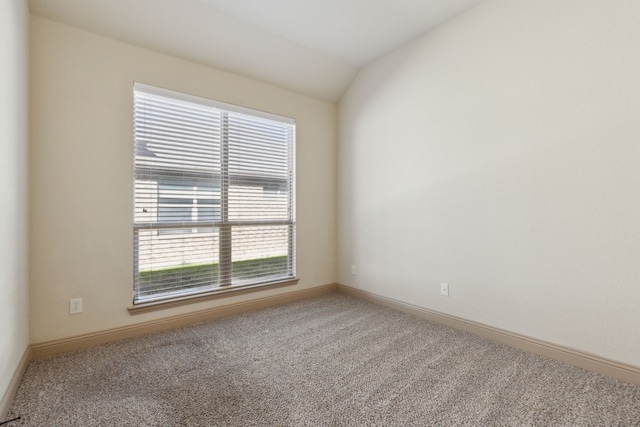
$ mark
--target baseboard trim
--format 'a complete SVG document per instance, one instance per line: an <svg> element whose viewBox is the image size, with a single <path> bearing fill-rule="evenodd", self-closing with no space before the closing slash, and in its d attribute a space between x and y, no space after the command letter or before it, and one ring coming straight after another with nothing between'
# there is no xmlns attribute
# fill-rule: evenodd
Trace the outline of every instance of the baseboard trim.
<svg viewBox="0 0 640 427"><path fill-rule="evenodd" d="M438 312L348 286L339 284L336 291L352 296L401 311L464 331L526 351L580 368L640 386L640 367L626 364L581 351L562 346L468 320Z"/></svg>
<svg viewBox="0 0 640 427"><path fill-rule="evenodd" d="M0 401L0 422L5 420L16 395L23 376L31 359L30 348L27 347L13 375L8 387Z"/></svg>
<svg viewBox="0 0 640 427"><path fill-rule="evenodd" d="M200 322L247 312L268 307L289 303L333 292L337 289L337 284L329 284L320 286L242 302L235 303L151 321L61 339L32 344L31 349L31 359L36 359L95 346L119 340L168 330Z"/></svg>

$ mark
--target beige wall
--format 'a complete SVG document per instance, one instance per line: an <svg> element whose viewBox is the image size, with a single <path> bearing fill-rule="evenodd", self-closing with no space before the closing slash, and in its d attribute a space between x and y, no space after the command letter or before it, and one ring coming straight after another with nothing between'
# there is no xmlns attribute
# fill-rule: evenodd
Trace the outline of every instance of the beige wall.
<svg viewBox="0 0 640 427"><path fill-rule="evenodd" d="M201 309L335 282L336 166L337 107L333 105L248 79L128 45L37 17L31 17L31 117L32 151L30 159L30 225L31 339L34 343L102 330ZM125 309L131 304L133 268L132 219L132 86L135 81L296 118L297 125L297 271L300 281L297 286L232 297L163 311L132 316ZM84 314L68 315L69 298L84 298Z"/></svg>
<svg viewBox="0 0 640 427"><path fill-rule="evenodd" d="M639 1L629 0L606 2L599 0L489 0L431 33L363 69L339 105L339 241L338 282L409 303L640 366L640 98ZM440 297L439 283L450 283L450 297ZM356 263L358 275L350 275L350 264Z"/></svg>
<svg viewBox="0 0 640 427"><path fill-rule="evenodd" d="M0 4L0 183L0 371L0 402L7 390L11 379L29 343L28 316L27 249L27 131L28 29L28 12L26 4L23 0L2 0Z"/></svg>

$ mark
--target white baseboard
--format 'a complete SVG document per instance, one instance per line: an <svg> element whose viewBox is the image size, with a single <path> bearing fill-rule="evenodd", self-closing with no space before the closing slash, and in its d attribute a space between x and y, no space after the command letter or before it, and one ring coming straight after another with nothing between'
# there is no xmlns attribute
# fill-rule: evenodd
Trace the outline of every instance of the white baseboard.
<svg viewBox="0 0 640 427"><path fill-rule="evenodd" d="M62 353L99 345L110 342L176 328L200 322L296 301L336 291L336 284L329 284L316 287L240 302L170 317L86 334L60 339L37 343L31 345L31 358L36 359Z"/></svg>
<svg viewBox="0 0 640 427"><path fill-rule="evenodd" d="M0 422L4 421L13 402L21 382L22 377L26 370L30 360L30 348L27 347L16 369L13 374L7 390L5 392L0 401Z"/></svg>
<svg viewBox="0 0 640 427"><path fill-rule="evenodd" d="M461 330L523 350L606 376L621 380L636 385L640 385L640 367L626 364L577 350L522 335L512 332L438 312L344 285L338 284L336 288L339 292L382 305Z"/></svg>

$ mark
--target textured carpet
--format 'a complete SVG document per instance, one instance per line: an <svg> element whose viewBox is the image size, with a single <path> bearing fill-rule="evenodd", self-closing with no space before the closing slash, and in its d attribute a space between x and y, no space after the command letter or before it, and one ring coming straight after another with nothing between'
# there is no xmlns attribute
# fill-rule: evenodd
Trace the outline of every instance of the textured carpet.
<svg viewBox="0 0 640 427"><path fill-rule="evenodd" d="M23 416L14 426L358 426L366 425L517 426L640 426L640 387L610 379L360 300L336 293L325 296L148 336L123 341L31 362L8 416Z"/></svg>

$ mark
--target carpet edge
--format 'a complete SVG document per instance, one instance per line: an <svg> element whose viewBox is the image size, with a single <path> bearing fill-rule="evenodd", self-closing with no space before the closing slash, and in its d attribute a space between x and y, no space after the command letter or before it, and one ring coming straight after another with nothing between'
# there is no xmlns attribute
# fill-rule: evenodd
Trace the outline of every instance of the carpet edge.
<svg viewBox="0 0 640 427"><path fill-rule="evenodd" d="M425 319L467 332L526 351L583 369L636 385L640 385L640 367L627 364L589 353L523 335L469 320L431 310L342 284L336 284L338 292L391 308Z"/></svg>

